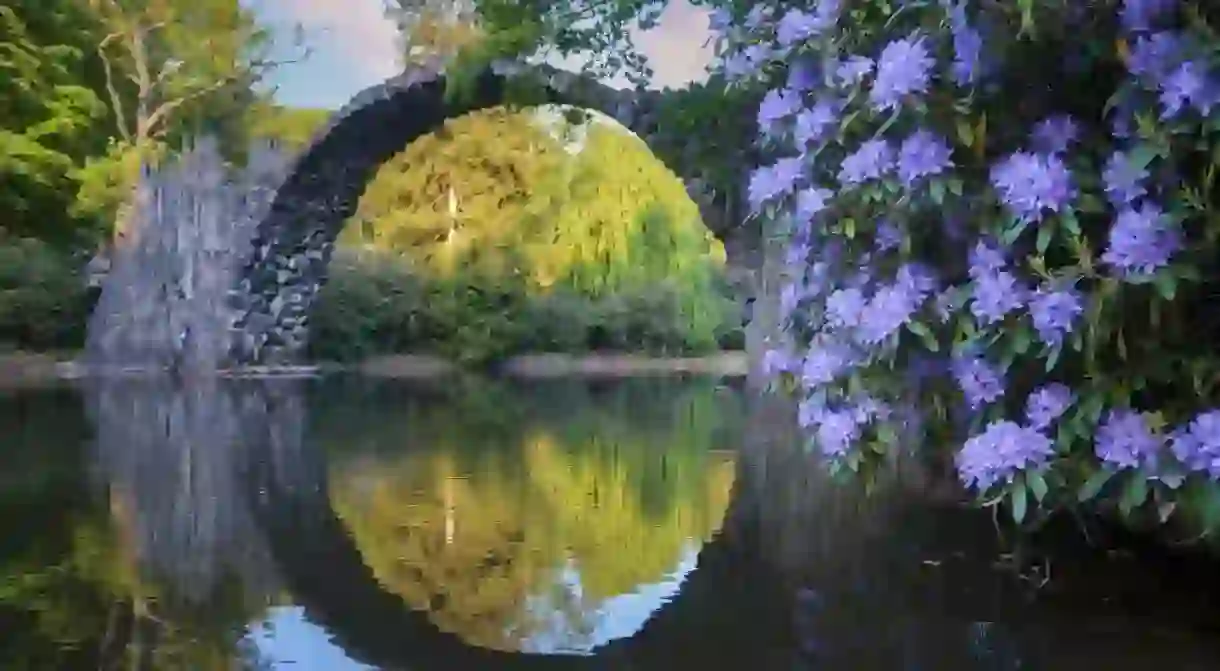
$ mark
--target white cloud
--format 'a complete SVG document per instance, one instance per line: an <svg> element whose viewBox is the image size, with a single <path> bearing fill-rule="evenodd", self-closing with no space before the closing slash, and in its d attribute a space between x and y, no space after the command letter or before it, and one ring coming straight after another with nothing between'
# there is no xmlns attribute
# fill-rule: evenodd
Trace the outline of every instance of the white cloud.
<svg viewBox="0 0 1220 671"><path fill-rule="evenodd" d="M298 22L304 27L312 45L317 52L327 51L339 56L359 70L360 78L384 79L393 76L400 70L399 49L396 40L397 33L395 25L385 15L379 0L273 0L279 5L276 10L285 14L290 20Z"/></svg>
<svg viewBox="0 0 1220 671"><path fill-rule="evenodd" d="M653 30L637 33L634 38L639 49L647 56L654 71L653 85L659 88L667 86L678 88L693 81L702 81L706 76L706 68L713 56L713 47L708 43L708 9L693 6L686 0L670 0L658 24Z"/></svg>
<svg viewBox="0 0 1220 671"><path fill-rule="evenodd" d="M325 89L327 97L351 95L398 73L401 68L396 26L384 14L382 0L244 0L266 18L276 22L300 23L313 53L310 61L281 74L295 81L293 88ZM653 87L678 87L706 78L705 69L712 56L711 47L704 45L709 34L706 9L692 6L688 0L670 0L656 28L646 32L637 30L634 36L639 49L647 56L655 72ZM577 68L580 59L553 59L553 63L560 67ZM335 71L347 71L340 81L306 81L312 76L325 76L333 80ZM625 86L625 80L617 79L610 85Z"/></svg>

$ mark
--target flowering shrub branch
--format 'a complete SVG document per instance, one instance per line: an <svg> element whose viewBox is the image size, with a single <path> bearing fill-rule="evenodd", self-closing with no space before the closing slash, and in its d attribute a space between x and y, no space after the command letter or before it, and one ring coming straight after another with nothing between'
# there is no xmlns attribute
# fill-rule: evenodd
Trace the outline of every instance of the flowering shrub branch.
<svg viewBox="0 0 1220 671"><path fill-rule="evenodd" d="M1165 0L1081 3L1064 0L863 0L760 4L716 13L722 71L738 85L767 88L757 112L760 145L774 158L751 175L748 192L753 210L787 237L789 283L780 308L794 347L766 354L768 371L800 394L799 420L836 469L869 473L898 449L949 450L962 482L988 503L1005 502L1014 520L1082 502L1114 505L1124 514L1166 521L1175 514L1203 530L1220 527L1220 363L1213 342L1220 332L1214 310L1220 230L1216 175L1220 165L1220 18L1211 3Z"/></svg>

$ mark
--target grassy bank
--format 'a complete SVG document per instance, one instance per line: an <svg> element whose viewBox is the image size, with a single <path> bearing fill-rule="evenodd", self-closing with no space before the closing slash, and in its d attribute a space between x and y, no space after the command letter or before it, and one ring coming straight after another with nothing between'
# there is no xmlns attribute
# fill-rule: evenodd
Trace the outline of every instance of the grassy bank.
<svg viewBox="0 0 1220 671"><path fill-rule="evenodd" d="M724 351L701 357L657 357L612 353L590 353L579 355L545 354L527 354L508 358L490 371L495 374L522 379L540 379L562 377L592 377L607 378L658 375L694 375L720 377L744 377L749 369L745 351ZM371 377L398 379L434 379L469 372L461 363L430 355L381 355L354 362L317 362L298 367L256 368L232 372L241 375L284 374L354 373ZM0 387L18 387L51 383L80 376L86 371L77 362L77 352L35 353L15 351L0 354Z"/></svg>

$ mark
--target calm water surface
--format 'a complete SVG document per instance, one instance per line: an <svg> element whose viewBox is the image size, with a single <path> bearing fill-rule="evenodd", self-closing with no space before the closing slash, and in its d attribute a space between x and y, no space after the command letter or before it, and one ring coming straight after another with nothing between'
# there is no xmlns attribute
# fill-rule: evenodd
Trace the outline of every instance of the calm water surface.
<svg viewBox="0 0 1220 671"><path fill-rule="evenodd" d="M232 383L195 386L125 382L87 388L0 392L0 669L318 669L464 669L919 670L1082 669L1181 671L1220 669L1220 588L1214 570L1064 542L1043 543L1025 562L1012 562L988 518L942 502L916 477L888 485L872 495L832 484L773 424L748 418L742 393L714 382L641 380L593 385L575 382L447 388L350 380Z"/></svg>

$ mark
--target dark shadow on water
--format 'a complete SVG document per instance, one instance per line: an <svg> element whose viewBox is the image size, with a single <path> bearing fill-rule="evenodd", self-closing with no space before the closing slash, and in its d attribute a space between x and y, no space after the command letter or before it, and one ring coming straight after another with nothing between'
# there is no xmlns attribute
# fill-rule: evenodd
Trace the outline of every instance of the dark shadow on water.
<svg viewBox="0 0 1220 671"><path fill-rule="evenodd" d="M700 380L563 381L459 387L335 378L327 381L112 381L71 389L0 393L0 669L576 669L840 669L844 670L1213 669L1220 658L1220 579L1213 560L1178 558L1127 542L1122 553L1086 546L1073 528L1050 529L1013 565L988 516L942 501L920 479L901 474L872 495L829 482L773 408L747 401L740 389Z"/></svg>

